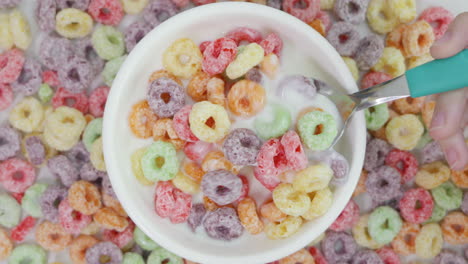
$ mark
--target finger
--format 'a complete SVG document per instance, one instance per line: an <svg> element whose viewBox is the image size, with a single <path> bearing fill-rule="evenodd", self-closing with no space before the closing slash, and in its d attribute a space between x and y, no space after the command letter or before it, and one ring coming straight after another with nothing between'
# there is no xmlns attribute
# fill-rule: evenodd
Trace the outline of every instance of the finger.
<svg viewBox="0 0 468 264"><path fill-rule="evenodd" d="M468 45L468 12L461 14L457 16L453 22L452 22L444 36L433 44L430 51L432 56L436 59L451 57L467 47Z"/></svg>
<svg viewBox="0 0 468 264"><path fill-rule="evenodd" d="M463 132L460 128L459 132L452 136L442 140L438 141L445 154L448 163L453 170L463 170L468 163L468 149L467 145L463 136Z"/></svg>
<svg viewBox="0 0 468 264"><path fill-rule="evenodd" d="M441 140L450 136L458 132L460 128L463 124L465 119L464 114L465 106L467 101L466 96L468 88L461 89L452 91L441 94L437 97L436 106L434 112L432 121L430 127L430 136L436 140Z"/></svg>

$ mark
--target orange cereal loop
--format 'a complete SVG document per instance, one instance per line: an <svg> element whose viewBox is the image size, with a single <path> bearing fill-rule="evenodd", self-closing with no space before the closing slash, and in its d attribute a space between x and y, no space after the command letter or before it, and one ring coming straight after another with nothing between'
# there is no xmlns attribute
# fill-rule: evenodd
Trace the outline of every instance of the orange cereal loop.
<svg viewBox="0 0 468 264"><path fill-rule="evenodd" d="M153 72L149 78L148 82L150 82L150 83L157 79L162 77L166 77L171 79L178 83L181 86L183 86L183 84L180 79L171 73L166 70L162 69L163 70L160 70Z"/></svg>
<svg viewBox="0 0 468 264"><path fill-rule="evenodd" d="M132 109L129 116L129 120L130 128L134 135L139 138L148 138L152 136L154 124L158 118L156 114L151 110L147 101L143 100L133 105Z"/></svg>
<svg viewBox="0 0 468 264"><path fill-rule="evenodd" d="M302 249L290 255L280 260L279 259L279 264L295 264L299 263L304 264L315 264L314 258L312 256L309 251L305 249Z"/></svg>
<svg viewBox="0 0 468 264"><path fill-rule="evenodd" d="M212 171L222 169L230 171L236 174L238 173L238 168L234 166L233 165L230 161L225 158L223 153L220 151L212 151L207 154L204 159L201 165L204 172Z"/></svg>
<svg viewBox="0 0 468 264"><path fill-rule="evenodd" d="M226 103L226 99L224 91L225 85L224 81L221 79L216 77L212 77L207 83L206 86L207 94L207 98L211 103L220 105L224 107Z"/></svg>
<svg viewBox="0 0 468 264"><path fill-rule="evenodd" d="M316 30L319 33L323 36L325 36L326 32L325 31L325 27L323 23L320 19L314 19L313 21L309 23L309 27L310 26Z"/></svg>
<svg viewBox="0 0 468 264"><path fill-rule="evenodd" d="M205 173L201 167L196 163L188 160L189 159L186 159L183 164L183 172L194 180L198 183L200 183Z"/></svg>
<svg viewBox="0 0 468 264"><path fill-rule="evenodd" d="M219 208L220 206L213 201L209 198L207 196L203 196L203 204L206 210L211 211L213 211Z"/></svg>
<svg viewBox="0 0 468 264"><path fill-rule="evenodd" d="M275 79L280 63L277 55L273 53L269 53L271 54L266 55L263 60L260 64L260 70L265 74L271 79Z"/></svg>
<svg viewBox="0 0 468 264"><path fill-rule="evenodd" d="M414 224L406 222L404 222L402 227L397 235L391 243L393 250L398 254L406 256L408 255L415 254L415 240L420 231L420 227L418 224Z"/></svg>
<svg viewBox="0 0 468 264"><path fill-rule="evenodd" d="M430 48L434 42L435 38L433 28L429 23L424 20L420 20L408 26L406 30L403 33L402 41L404 50L406 57L410 57L421 56L429 52Z"/></svg>
<svg viewBox="0 0 468 264"><path fill-rule="evenodd" d="M153 128L153 138L155 141L159 141L159 140L172 143L177 150L179 150L185 145L185 141L181 139L180 139L173 126L173 122L172 119L166 118L162 119L160 119L155 122Z"/></svg>
<svg viewBox="0 0 468 264"><path fill-rule="evenodd" d="M274 203L275 202L270 202L263 204L260 208L260 215L265 218L272 222L279 222L283 220L283 219L287 217L287 215L278 209Z"/></svg>
<svg viewBox="0 0 468 264"><path fill-rule="evenodd" d="M464 169L463 171L456 171L452 170L451 173L451 178L454 184L461 188L468 188L468 164Z"/></svg>
<svg viewBox="0 0 468 264"><path fill-rule="evenodd" d="M13 243L9 237L7 231L1 228L0 229L0 261L5 260L9 257L13 248Z"/></svg>
<svg viewBox="0 0 468 264"><path fill-rule="evenodd" d="M35 238L38 244L47 250L52 251L61 251L68 247L72 239L72 235L66 232L60 224L52 223L48 221L43 221L37 228L35 234Z"/></svg>
<svg viewBox="0 0 468 264"><path fill-rule="evenodd" d="M420 97L416 98L406 97L408 98L399 99L395 101L394 100L393 109L394 109L400 114L416 114L420 113L424 103L425 99L425 97Z"/></svg>
<svg viewBox="0 0 468 264"><path fill-rule="evenodd" d="M352 196L355 197L361 194L366 192L366 182L368 174L368 173L366 170L362 169L358 183L356 187Z"/></svg>
<svg viewBox="0 0 468 264"><path fill-rule="evenodd" d="M75 210L86 215L91 215L98 211L102 206L100 193L97 187L91 183L83 180L73 183L68 192L68 199L71 207Z"/></svg>
<svg viewBox="0 0 468 264"><path fill-rule="evenodd" d="M255 201L251 197L247 197L238 203L237 209L238 215L241 223L248 232L253 235L258 234L262 232L264 228L263 222L260 219L257 212Z"/></svg>
<svg viewBox="0 0 468 264"><path fill-rule="evenodd" d="M103 208L102 208L94 214L94 220L103 227L107 229L115 230L119 232L122 232L129 224L129 223L126 217L121 216L111 208L109 207L105 207Z"/></svg>
<svg viewBox="0 0 468 264"><path fill-rule="evenodd" d="M187 93L193 100L197 102L207 100L207 88L206 86L208 82L211 78L210 75L204 72L200 71L191 79L187 86Z"/></svg>
<svg viewBox="0 0 468 264"><path fill-rule="evenodd" d="M422 111L422 118L426 128L429 128L432 120L432 118L436 104L436 101L427 101L423 104Z"/></svg>
<svg viewBox="0 0 468 264"><path fill-rule="evenodd" d="M458 211L454 211L446 215L444 219L442 220L441 227L443 234L444 241L450 244L455 245L461 245L468 244L468 216L463 213Z"/></svg>
<svg viewBox="0 0 468 264"><path fill-rule="evenodd" d="M84 116L87 124L89 124L93 119L94 121L94 116L91 115L91 114L87 114Z"/></svg>
<svg viewBox="0 0 468 264"><path fill-rule="evenodd" d="M255 82L248 80L242 80L235 83L231 88L229 92L227 97L228 101L228 106L231 112L235 115L243 117L249 117L253 116L262 110L265 104L266 98L265 91L263 87L259 84Z"/></svg>
<svg viewBox="0 0 468 264"><path fill-rule="evenodd" d="M87 249L93 246L99 242L97 239L92 236L88 235L80 235L72 241L70 245L69 250L70 259L72 260L73 264L86 264L85 254L86 254Z"/></svg>
<svg viewBox="0 0 468 264"><path fill-rule="evenodd" d="M103 192L103 203L105 207L107 207L111 208L118 214L123 217L128 217L127 213L126 212L119 201L115 198L114 197Z"/></svg>
<svg viewBox="0 0 468 264"><path fill-rule="evenodd" d="M401 24L388 34L386 38L386 46L394 47L398 49L402 52L403 56L406 57L403 46L403 34L408 27L409 26L405 24Z"/></svg>

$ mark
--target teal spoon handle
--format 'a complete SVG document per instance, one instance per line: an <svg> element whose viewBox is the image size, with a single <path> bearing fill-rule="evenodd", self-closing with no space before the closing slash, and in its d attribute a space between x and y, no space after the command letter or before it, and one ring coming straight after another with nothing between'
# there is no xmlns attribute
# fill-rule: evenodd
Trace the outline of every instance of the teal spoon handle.
<svg viewBox="0 0 468 264"><path fill-rule="evenodd" d="M435 60L409 70L405 73L411 96L414 98L423 96L445 92L465 87L468 87L468 49L466 49L450 58Z"/></svg>

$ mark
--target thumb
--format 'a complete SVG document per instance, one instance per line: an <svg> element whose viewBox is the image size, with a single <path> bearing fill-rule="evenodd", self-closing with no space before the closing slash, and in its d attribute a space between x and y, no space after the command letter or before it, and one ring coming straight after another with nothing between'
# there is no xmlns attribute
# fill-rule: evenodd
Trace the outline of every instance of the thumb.
<svg viewBox="0 0 468 264"><path fill-rule="evenodd" d="M468 11L457 16L453 22L452 22L447 31L442 38L436 41L432 46L430 51L432 56L436 59L446 58L453 56L462 50L468 47Z"/></svg>

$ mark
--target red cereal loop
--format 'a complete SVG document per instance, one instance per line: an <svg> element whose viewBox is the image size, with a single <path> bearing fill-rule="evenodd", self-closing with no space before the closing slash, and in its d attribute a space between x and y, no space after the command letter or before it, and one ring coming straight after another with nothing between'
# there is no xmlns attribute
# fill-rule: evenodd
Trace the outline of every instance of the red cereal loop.
<svg viewBox="0 0 468 264"><path fill-rule="evenodd" d="M185 222L189 216L192 205L192 199L191 195L185 193L173 186L172 182L165 182L161 181L157 183L156 192L154 200L155 211L159 216L164 218L168 217L173 224L181 223Z"/></svg>
<svg viewBox="0 0 468 264"><path fill-rule="evenodd" d="M386 246L376 250L376 252L382 260L384 264L400 264L401 262L399 257L390 247Z"/></svg>
<svg viewBox="0 0 468 264"><path fill-rule="evenodd" d="M418 171L418 162L415 156L411 152L395 149L394 149L388 153L385 159L385 164L394 168L399 171L401 175L402 181L404 183L408 182L413 179Z"/></svg>
<svg viewBox="0 0 468 264"><path fill-rule="evenodd" d="M0 163L0 182L6 190L15 193L23 193L28 188L35 182L36 176L35 170L33 166L27 162L16 158L12 158Z"/></svg>
<svg viewBox="0 0 468 264"><path fill-rule="evenodd" d="M315 18L321 20L324 26L326 31L327 31L330 29L332 22L331 24L331 19L329 14L327 12L320 10Z"/></svg>
<svg viewBox="0 0 468 264"><path fill-rule="evenodd" d="M105 241L109 241L115 244L120 248L124 248L130 244L133 240L133 232L135 228L135 224L134 223L130 221L129 224L125 230L121 232L119 232L115 230L111 230L107 229L103 231L103 238Z"/></svg>
<svg viewBox="0 0 468 264"><path fill-rule="evenodd" d="M249 182L246 176L242 175L238 175L242 182L242 186L241 193L240 197L238 198L236 202L240 202L242 200L246 197L248 196L250 188L249 186Z"/></svg>
<svg viewBox="0 0 468 264"><path fill-rule="evenodd" d="M185 141L190 142L195 142L199 140L192 132L190 129L189 119L189 115L192 108L192 105L187 105L182 108L174 115L173 120L173 127L177 134L179 138Z"/></svg>
<svg viewBox="0 0 468 264"><path fill-rule="evenodd" d="M56 92L53 97L51 103L54 109L59 107L62 106L66 106L74 108L85 114L88 112L88 97L86 96L86 92L77 93L73 93L62 87L60 87Z"/></svg>
<svg viewBox="0 0 468 264"><path fill-rule="evenodd" d="M214 149L214 144L202 141L199 141L195 142L189 142L185 145L183 150L185 155L191 160L200 163L204 160L205 156Z"/></svg>
<svg viewBox="0 0 468 264"><path fill-rule="evenodd" d="M328 262L323 255L319 249L315 247L310 247L309 249L309 253L313 256L315 263L316 264L328 264Z"/></svg>
<svg viewBox="0 0 468 264"><path fill-rule="evenodd" d="M95 117L101 117L103 116L106 103L108 95L110 88L106 86L102 86L97 88L92 91L89 97L89 112Z"/></svg>
<svg viewBox="0 0 468 264"><path fill-rule="evenodd" d="M17 79L21 73L25 59L23 52L20 50L15 48L7 51L1 54L0 55L0 77L1 83L5 83L8 84L12 83L17 80Z"/></svg>
<svg viewBox="0 0 468 264"><path fill-rule="evenodd" d="M85 215L73 209L70 205L68 199L65 199L61 201L58 208L59 216L59 222L66 232L76 235L80 233L82 229L89 225L92 221L92 217L88 215Z"/></svg>
<svg viewBox="0 0 468 264"><path fill-rule="evenodd" d="M110 25L115 26L119 24L124 15L123 9L121 4L119 0L91 0L88 8L88 12L92 17L95 21L105 25Z"/></svg>
<svg viewBox="0 0 468 264"><path fill-rule="evenodd" d="M182 8L188 5L191 2L188 0L172 0L172 1L177 7Z"/></svg>
<svg viewBox="0 0 468 264"><path fill-rule="evenodd" d="M310 23L317 15L320 10L320 0L284 0L283 3L283 10L296 17L307 23Z"/></svg>
<svg viewBox="0 0 468 264"><path fill-rule="evenodd" d="M269 33L259 44L264 50L265 55L268 55L272 53L276 54L279 58L281 53L283 45L282 39L276 34L274 33Z"/></svg>
<svg viewBox="0 0 468 264"><path fill-rule="evenodd" d="M237 45L244 41L251 43L257 43L261 41L262 40L262 36L260 32L254 29L253 29L246 27L239 27L227 33L225 37L231 39L235 41Z"/></svg>
<svg viewBox="0 0 468 264"><path fill-rule="evenodd" d="M231 62L235 59L237 52L237 45L235 41L229 38L220 38L208 44L206 48L203 53L203 57L202 66L203 71L211 75L221 74Z"/></svg>
<svg viewBox="0 0 468 264"><path fill-rule="evenodd" d="M417 224L422 223L427 220L431 217L434 206L434 202L432 198L430 193L426 190L421 188L415 188L409 190L405 192L403 196L399 202L400 212L401 216L408 222Z"/></svg>
<svg viewBox="0 0 468 264"><path fill-rule="evenodd" d="M51 70L47 70L42 73L42 82L47 84L51 86L52 87L56 87L60 86L60 81L59 81L57 72Z"/></svg>
<svg viewBox="0 0 468 264"><path fill-rule="evenodd" d="M11 239L17 242L22 242L29 233L34 227L36 222L36 219L31 216L28 216L22 220L20 224L19 224L11 230Z"/></svg>
<svg viewBox="0 0 468 264"><path fill-rule="evenodd" d="M8 84L4 84L0 83L0 111L2 111L10 107L13 102L14 96L13 92L11 88Z"/></svg>
<svg viewBox="0 0 468 264"><path fill-rule="evenodd" d="M214 3L217 1L215 0L192 0L193 3L198 6L200 5L211 4L209 3Z"/></svg>
<svg viewBox="0 0 468 264"><path fill-rule="evenodd" d="M359 207L357 203L353 200L350 200L336 220L333 223L330 227L331 230L339 232L340 231L344 231L348 229L351 229L359 220Z"/></svg>
<svg viewBox="0 0 468 264"><path fill-rule="evenodd" d="M204 41L199 44L199 48L202 54L203 54L206 48L211 42L212 41Z"/></svg>
<svg viewBox="0 0 468 264"><path fill-rule="evenodd" d="M299 135L295 131L291 130L284 134L281 139L280 142L283 147L287 161L288 168L297 171L307 168L308 160L301 142Z"/></svg>
<svg viewBox="0 0 468 264"><path fill-rule="evenodd" d="M361 89L366 89L381 83L388 81L392 79L392 76L388 74L381 72L373 72L371 71L364 75L361 81Z"/></svg>
<svg viewBox="0 0 468 264"><path fill-rule="evenodd" d="M11 196L20 204L22 203L22 199L24 195L24 193L11 193Z"/></svg>
<svg viewBox="0 0 468 264"><path fill-rule="evenodd" d="M419 16L418 20L424 20L433 26L435 38L436 40L440 39L444 35L454 18L454 16L451 12L444 8L439 6L440 7L431 7L424 10Z"/></svg>
<svg viewBox="0 0 468 264"><path fill-rule="evenodd" d="M277 176L288 169L288 162L283 147L280 143L279 139L270 139L262 146L257 157L257 166L254 170L254 175L259 182L265 187L271 191L278 185L280 184L280 180Z"/></svg>

